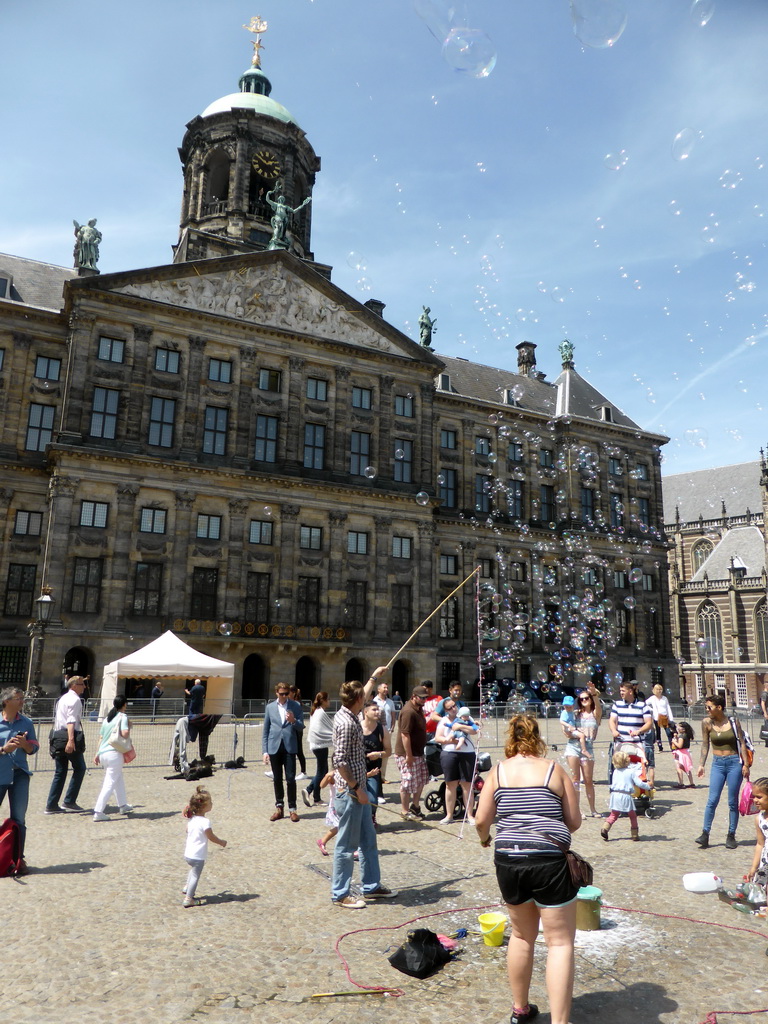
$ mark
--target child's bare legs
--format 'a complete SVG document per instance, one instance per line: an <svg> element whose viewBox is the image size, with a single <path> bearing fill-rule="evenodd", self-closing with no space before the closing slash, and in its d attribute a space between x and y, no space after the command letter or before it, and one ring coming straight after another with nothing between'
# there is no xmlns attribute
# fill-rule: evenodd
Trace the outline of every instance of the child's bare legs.
<svg viewBox="0 0 768 1024"><path fill-rule="evenodd" d="M461 732L455 732L453 735L454 737L453 741L457 752L462 749L465 744L466 740L466 735Z"/></svg>

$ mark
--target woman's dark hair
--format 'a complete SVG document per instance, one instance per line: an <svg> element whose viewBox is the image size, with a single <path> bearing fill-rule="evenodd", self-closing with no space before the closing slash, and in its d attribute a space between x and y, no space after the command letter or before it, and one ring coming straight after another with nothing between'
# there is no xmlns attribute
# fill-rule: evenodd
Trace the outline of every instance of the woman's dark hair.
<svg viewBox="0 0 768 1024"><path fill-rule="evenodd" d="M110 722L114 719L119 712L123 710L127 703L127 698L123 695L117 695L113 701L113 706L107 715L107 721Z"/></svg>
<svg viewBox="0 0 768 1024"><path fill-rule="evenodd" d="M319 691L315 696L312 703L311 708L311 712L313 712L320 708L324 702L328 701L328 693L325 691Z"/></svg>
<svg viewBox="0 0 768 1024"><path fill-rule="evenodd" d="M723 710L725 710L726 704L726 697L721 693L717 693L706 696L705 700L705 704L708 703L719 707Z"/></svg>
<svg viewBox="0 0 768 1024"><path fill-rule="evenodd" d="M579 693L578 696L577 703L583 699L588 698L590 702L591 706L588 711L594 712L596 710L596 706L595 701L591 694L585 690Z"/></svg>

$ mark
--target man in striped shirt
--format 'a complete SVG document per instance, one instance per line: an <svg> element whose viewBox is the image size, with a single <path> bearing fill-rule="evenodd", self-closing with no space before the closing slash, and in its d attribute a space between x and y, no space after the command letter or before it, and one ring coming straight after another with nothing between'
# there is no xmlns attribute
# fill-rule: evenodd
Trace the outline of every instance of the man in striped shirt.
<svg viewBox="0 0 768 1024"><path fill-rule="evenodd" d="M609 723L614 742L638 742L644 745L645 739L644 734L653 729L653 719L652 712L644 700L637 700L637 681L623 681L620 687L620 700L614 702L611 709Z"/></svg>

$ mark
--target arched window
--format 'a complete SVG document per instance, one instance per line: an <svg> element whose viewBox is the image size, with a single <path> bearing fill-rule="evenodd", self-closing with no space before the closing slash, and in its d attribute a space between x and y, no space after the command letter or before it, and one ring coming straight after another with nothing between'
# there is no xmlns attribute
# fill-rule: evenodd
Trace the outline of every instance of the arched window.
<svg viewBox="0 0 768 1024"><path fill-rule="evenodd" d="M692 550L692 565L694 574L698 571L706 560L711 554L713 550L713 544L707 540L701 540L695 544Z"/></svg>
<svg viewBox="0 0 768 1024"><path fill-rule="evenodd" d="M225 204L228 198L229 190L230 162L226 153L220 150L216 150L210 156L207 163L207 175L206 204Z"/></svg>
<svg viewBox="0 0 768 1024"><path fill-rule="evenodd" d="M755 634L757 657L757 661L761 663L768 663L768 609L764 600L757 607L755 611Z"/></svg>
<svg viewBox="0 0 768 1024"><path fill-rule="evenodd" d="M361 660L357 658L350 658L346 664L345 669L345 681L360 681L364 682L367 677L364 666Z"/></svg>
<svg viewBox="0 0 768 1024"><path fill-rule="evenodd" d="M698 634L705 639L707 643L704 653L705 662L721 662L723 651L721 617L715 605L708 601L701 606L697 615L697 624Z"/></svg>

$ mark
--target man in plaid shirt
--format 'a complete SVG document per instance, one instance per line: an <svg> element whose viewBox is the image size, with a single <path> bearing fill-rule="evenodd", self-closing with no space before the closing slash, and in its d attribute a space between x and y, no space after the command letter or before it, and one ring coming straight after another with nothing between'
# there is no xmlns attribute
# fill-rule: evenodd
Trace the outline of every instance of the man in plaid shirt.
<svg viewBox="0 0 768 1024"><path fill-rule="evenodd" d="M349 909L360 909L366 906L366 901L393 897L397 894L381 884L376 836L366 785L367 765L361 724L358 716L373 690L379 676L386 671L386 667L378 667L365 686L357 681L344 682L340 690L341 708L335 713L333 737L334 748L333 761L336 791L335 808L339 821L334 853L331 896L335 905ZM351 895L350 890L356 849L359 853L363 899Z"/></svg>

